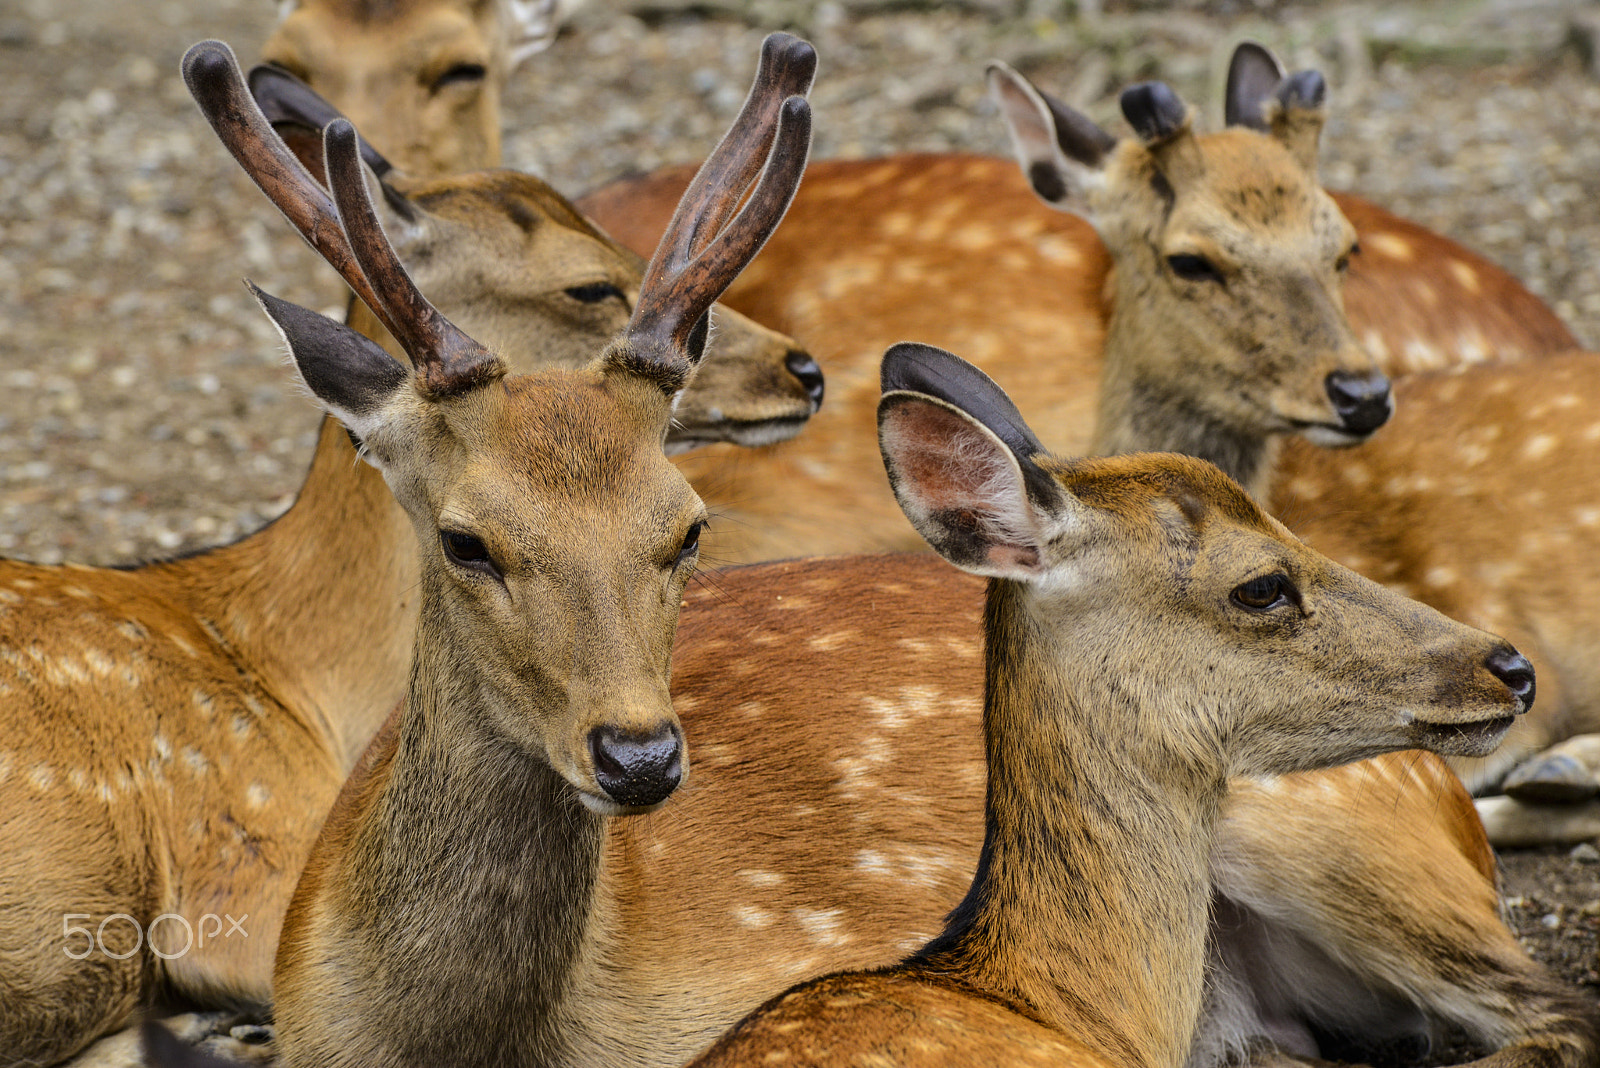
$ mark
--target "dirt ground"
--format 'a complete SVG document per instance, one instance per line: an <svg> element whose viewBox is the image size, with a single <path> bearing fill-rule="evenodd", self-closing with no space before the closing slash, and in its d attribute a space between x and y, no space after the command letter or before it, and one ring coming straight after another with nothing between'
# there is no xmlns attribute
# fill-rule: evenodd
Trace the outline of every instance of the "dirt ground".
<svg viewBox="0 0 1600 1068"><path fill-rule="evenodd" d="M1562 314L1585 344L1600 345L1600 80L1593 75L1596 5L1559 0L1336 4L1227 0L1167 4L1078 0L821 0L589 0L557 43L517 73L508 97L508 159L574 193L624 172L699 157L738 107L763 32L789 27L816 42L822 61L815 92L817 157L959 147L999 152L1004 134L982 95L982 63L1003 57L1108 125L1116 125L1115 91L1137 78L1166 78L1216 123L1220 73L1233 43L1250 36L1329 76L1334 114L1324 139L1324 177L1475 247L1515 273ZM43 562L127 563L228 541L255 529L287 507L310 455L317 417L288 382L274 334L239 285L244 275L287 299L337 312L340 289L213 140L176 76L182 50L201 37L223 37L248 62L271 27L276 4L259 0L9 0L0 15L0 427L0 553ZM1599 997L1600 852L1507 854L1508 915L1532 950Z"/></svg>

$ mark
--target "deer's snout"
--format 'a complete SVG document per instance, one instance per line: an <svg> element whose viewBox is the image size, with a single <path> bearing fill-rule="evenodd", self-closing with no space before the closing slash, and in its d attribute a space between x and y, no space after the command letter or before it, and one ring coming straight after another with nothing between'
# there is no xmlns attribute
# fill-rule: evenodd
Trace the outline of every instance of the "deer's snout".
<svg viewBox="0 0 1600 1068"><path fill-rule="evenodd" d="M819 409L823 400L825 385L823 373L815 359L805 350L789 350L785 360L786 367L800 382L811 401L814 412Z"/></svg>
<svg viewBox="0 0 1600 1068"><path fill-rule="evenodd" d="M1362 376L1342 371L1332 371L1325 380L1326 391L1344 430L1350 434L1364 436L1373 433L1387 421L1392 412L1390 381L1380 372L1375 370Z"/></svg>
<svg viewBox="0 0 1600 1068"><path fill-rule="evenodd" d="M1536 681L1534 668L1527 658L1509 646L1501 646L1489 654L1484 664L1494 676L1502 681L1521 704L1521 709L1524 713L1531 708L1535 697Z"/></svg>
<svg viewBox="0 0 1600 1068"><path fill-rule="evenodd" d="M609 797L618 804L632 808L653 806L665 800L682 780L682 739L675 724L666 723L648 733L626 731L603 725L594 728L589 732L588 740L596 781Z"/></svg>

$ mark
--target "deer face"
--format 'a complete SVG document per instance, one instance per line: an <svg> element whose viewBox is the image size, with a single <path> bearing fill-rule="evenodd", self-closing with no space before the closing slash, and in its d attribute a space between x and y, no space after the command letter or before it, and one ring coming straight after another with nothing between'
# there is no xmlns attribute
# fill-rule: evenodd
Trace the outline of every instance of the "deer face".
<svg viewBox="0 0 1600 1068"><path fill-rule="evenodd" d="M660 448L669 404L659 389L629 374L592 369L507 378L460 396L425 402L412 393L396 400L390 421L362 438L414 525L423 554L425 635L432 643L418 654L470 664L485 730L557 770L590 808L609 815L648 809L667 797L688 772L681 730L668 695L670 653L683 587L693 572L705 508Z"/></svg>
<svg viewBox="0 0 1600 1068"><path fill-rule="evenodd" d="M1263 512L1240 487L1206 462L1178 455L1150 454L1071 462L1048 458L1009 400L982 372L934 348L902 344L885 356L880 438L892 485L907 515L941 555L966 570L1025 584L1031 612L1059 655L1053 666L1079 700L1141 716L1139 736L1171 762L1212 775L1285 773L1415 747L1471 756L1489 752L1533 698L1533 668L1506 643L1378 586L1316 554Z"/></svg>
<svg viewBox="0 0 1600 1068"><path fill-rule="evenodd" d="M415 209L410 221L394 216L388 228L417 282L468 333L497 349L515 371L533 370L523 354L537 354L539 366L580 367L626 324L638 297L644 262L599 231L542 181L516 172L498 171L427 183L396 181L394 192ZM795 436L820 405L823 378L814 361L790 339L720 305L714 310L715 333L693 382L680 398L666 446L670 454L722 440L747 447L771 444ZM353 324L367 333L377 322L359 308Z"/></svg>
<svg viewBox="0 0 1600 1068"><path fill-rule="evenodd" d="M499 165L501 151L499 97L509 65L499 5L491 0L453 0L381 4L358 0L305 0L292 6L263 49L263 59L291 72L340 106L403 169L421 176L447 175Z"/></svg>
<svg viewBox="0 0 1600 1068"><path fill-rule="evenodd" d="M1120 142L1065 105L1045 96L1012 71L992 66L989 79L1036 192L1054 206L1085 215L1102 235L1115 264L1116 295L1107 346L1107 394L1149 397L1240 436L1300 433L1325 446L1360 442L1387 419L1390 409L1388 383L1354 337L1343 311L1343 271L1356 247L1354 230L1317 183L1314 151L1323 116L1321 77L1311 73L1271 82L1278 96L1255 100L1261 129L1243 126L1201 137L1191 130L1189 109L1160 82L1134 87L1123 94L1123 110L1140 137Z"/></svg>

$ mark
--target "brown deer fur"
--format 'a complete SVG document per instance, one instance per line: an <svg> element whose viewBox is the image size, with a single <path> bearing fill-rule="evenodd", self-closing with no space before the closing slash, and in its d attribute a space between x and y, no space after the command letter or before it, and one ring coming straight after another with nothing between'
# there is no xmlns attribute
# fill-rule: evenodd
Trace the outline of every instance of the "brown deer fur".
<svg viewBox="0 0 1600 1068"><path fill-rule="evenodd" d="M885 357L881 436L891 481L908 516L951 563L991 577L984 619L984 718L988 772L985 841L972 888L940 937L887 972L824 977L770 1000L696 1061L696 1065L951 1065L1031 1062L1054 1031L1069 1062L1174 1068L1186 1063L1204 999L1212 837L1230 776L1279 775L1421 744L1462 755L1491 749L1532 690L1526 664L1503 643L1388 591L1311 552L1210 465L1164 454L1066 463L1052 459L1002 407L1004 397L944 353L903 345ZM1268 576L1265 596L1248 593Z"/></svg>

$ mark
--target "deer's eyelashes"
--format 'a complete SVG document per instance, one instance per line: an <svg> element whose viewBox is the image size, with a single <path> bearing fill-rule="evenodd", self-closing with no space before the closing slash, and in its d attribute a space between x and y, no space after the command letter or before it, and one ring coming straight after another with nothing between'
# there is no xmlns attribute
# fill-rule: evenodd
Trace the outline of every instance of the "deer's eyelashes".
<svg viewBox="0 0 1600 1068"><path fill-rule="evenodd" d="M447 559L458 567L479 572L503 581L503 576L483 541L474 535L459 530L440 530L441 544Z"/></svg>
<svg viewBox="0 0 1600 1068"><path fill-rule="evenodd" d="M562 291L569 297L583 304L597 304L612 298L626 302L626 296L620 288L608 282L601 282L570 287Z"/></svg>
<svg viewBox="0 0 1600 1068"><path fill-rule="evenodd" d="M674 573L696 559L698 553L700 537L707 524L706 519L698 520L689 527L681 546L671 566Z"/></svg>
<svg viewBox="0 0 1600 1068"><path fill-rule="evenodd" d="M430 90L437 93L454 85L475 85L483 82L487 76L487 68L483 63L457 63L450 66L431 83Z"/></svg>
<svg viewBox="0 0 1600 1068"><path fill-rule="evenodd" d="M1300 604L1300 594L1288 576L1279 571L1248 580L1234 588L1230 595L1230 601L1236 606L1251 612L1261 613Z"/></svg>
<svg viewBox="0 0 1600 1068"><path fill-rule="evenodd" d="M1225 280L1221 269L1205 256L1189 253L1170 254L1166 259L1167 266L1175 276L1185 281L1204 282L1222 284Z"/></svg>

